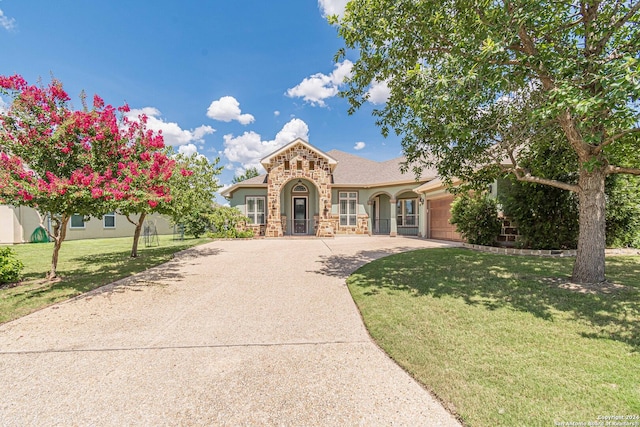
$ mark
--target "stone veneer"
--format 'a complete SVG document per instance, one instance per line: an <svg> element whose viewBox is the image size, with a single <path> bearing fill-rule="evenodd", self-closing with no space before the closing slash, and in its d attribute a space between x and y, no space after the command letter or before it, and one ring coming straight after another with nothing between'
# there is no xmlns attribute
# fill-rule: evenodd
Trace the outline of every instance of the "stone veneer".
<svg viewBox="0 0 640 427"><path fill-rule="evenodd" d="M319 203L320 210L317 225L316 236L323 237L333 237L335 229L330 217L331 207L331 167L326 158L318 153L309 149L302 144L298 143L272 158L270 163L266 168L268 173L267 216L267 222L265 230L265 237L282 237L284 232L282 223L280 199L284 186L290 181L296 179L306 179L315 185L318 191ZM314 162L314 169L310 170L310 162ZM288 162L289 168L285 169L285 162Z"/></svg>

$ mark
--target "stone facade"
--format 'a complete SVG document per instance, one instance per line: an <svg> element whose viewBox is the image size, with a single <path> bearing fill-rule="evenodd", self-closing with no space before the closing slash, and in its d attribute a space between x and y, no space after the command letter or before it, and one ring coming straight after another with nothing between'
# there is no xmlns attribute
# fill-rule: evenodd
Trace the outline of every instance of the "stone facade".
<svg viewBox="0 0 640 427"><path fill-rule="evenodd" d="M312 183L317 188L319 211L317 225L316 236L329 237L334 235L334 228L330 218L331 206L331 166L327 158L301 143L293 145L286 150L272 157L266 168L268 172L268 181L267 210L266 214L267 218L265 233L266 237L280 237L284 235L286 224L283 228L281 205L281 194L286 184L294 179L304 179Z"/></svg>
<svg viewBox="0 0 640 427"><path fill-rule="evenodd" d="M510 247L515 246L518 239L518 232L517 227L509 218L505 217L499 217L502 224L501 228L501 232L498 238L498 242L500 246L505 246Z"/></svg>

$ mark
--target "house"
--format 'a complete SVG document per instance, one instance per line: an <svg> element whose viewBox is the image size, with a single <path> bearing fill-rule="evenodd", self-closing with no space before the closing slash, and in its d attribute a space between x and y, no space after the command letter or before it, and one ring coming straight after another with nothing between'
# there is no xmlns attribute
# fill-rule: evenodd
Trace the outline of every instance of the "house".
<svg viewBox="0 0 640 427"><path fill-rule="evenodd" d="M314 235L320 237L354 234L383 235L395 236L400 235L416 236L435 239L462 240L449 221L452 195L448 193L434 170L424 170L418 179L412 173L402 174L399 168L404 158L398 158L382 162L377 162L337 150L323 152L304 140L298 138L262 159L261 163L267 173L235 184L223 191L222 195L229 200L231 206L239 208L249 219L248 227L257 235L270 237Z"/></svg>
<svg viewBox="0 0 640 427"><path fill-rule="evenodd" d="M124 237L133 237L135 227L124 216L114 213L105 214L102 219L91 218L87 221L80 215L74 215L69 221L65 240L73 240L95 238ZM32 233L40 226L40 218L34 209L24 206L0 205L0 244L13 244L30 242ZM169 220L159 215L150 215L144 224L150 226L149 232L154 226L158 235L173 233L173 227ZM44 223L45 227L52 227L46 217Z"/></svg>

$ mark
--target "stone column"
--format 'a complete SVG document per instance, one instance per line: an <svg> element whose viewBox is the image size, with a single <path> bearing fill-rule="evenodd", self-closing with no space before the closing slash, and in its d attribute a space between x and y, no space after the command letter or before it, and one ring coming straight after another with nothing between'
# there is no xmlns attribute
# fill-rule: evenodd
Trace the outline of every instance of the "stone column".
<svg viewBox="0 0 640 427"><path fill-rule="evenodd" d="M267 223L265 233L265 237L283 237L280 207L280 185L273 185L273 182L269 182L268 188L267 205ZM271 181L271 176L268 180Z"/></svg>
<svg viewBox="0 0 640 427"><path fill-rule="evenodd" d="M390 198L390 237L396 237L397 235L397 212L396 199L392 198L391 200Z"/></svg>

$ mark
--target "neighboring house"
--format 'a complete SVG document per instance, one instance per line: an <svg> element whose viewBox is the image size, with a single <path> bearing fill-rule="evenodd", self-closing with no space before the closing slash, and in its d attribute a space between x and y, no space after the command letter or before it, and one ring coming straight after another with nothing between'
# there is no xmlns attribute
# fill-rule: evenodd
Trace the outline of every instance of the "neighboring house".
<svg viewBox="0 0 640 427"><path fill-rule="evenodd" d="M102 219L92 218L86 222L81 215L74 215L69 222L65 240L73 240L95 238L124 237L133 237L135 227L122 215L111 213L106 215ZM31 235L40 224L39 216L34 209L23 206L0 205L0 244L29 243ZM158 235L173 233L173 227L167 219L159 215L150 215L144 225L154 225ZM45 227L50 227L49 221L45 218Z"/></svg>
<svg viewBox="0 0 640 427"><path fill-rule="evenodd" d="M424 170L418 179L410 172L406 174L400 173L401 158L378 162L336 150L325 153L301 139L297 139L264 158L261 162L267 173L235 184L223 191L222 195L229 200L232 207L238 207L249 219L249 227L258 235L273 237L293 235L313 235L321 237L352 234L406 235L437 239L462 240L449 221L452 195L448 193L437 176L435 170Z"/></svg>

